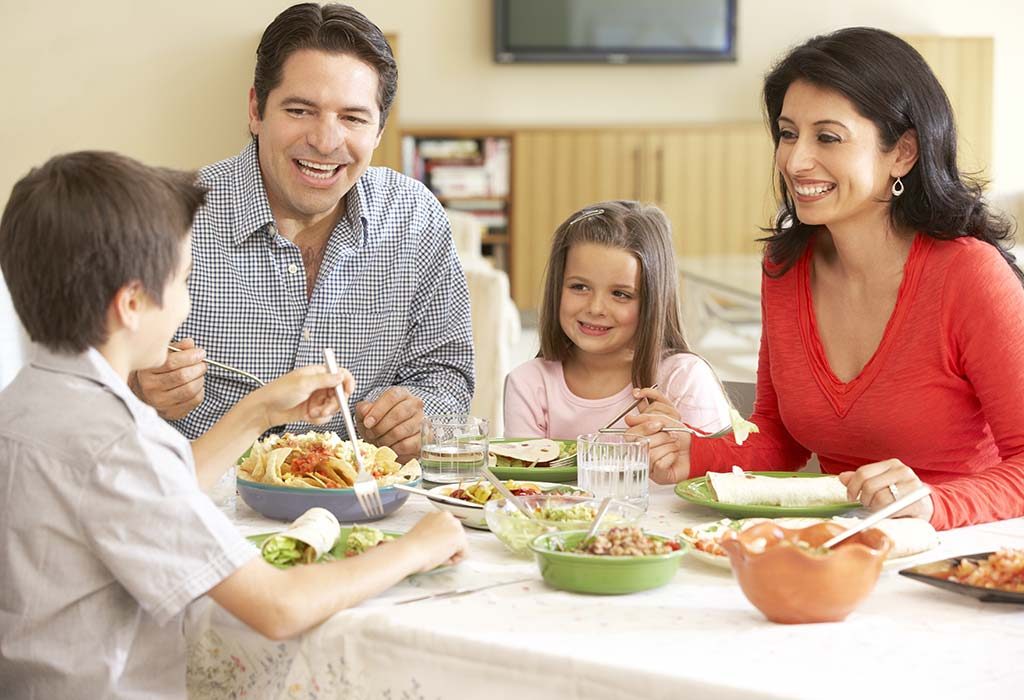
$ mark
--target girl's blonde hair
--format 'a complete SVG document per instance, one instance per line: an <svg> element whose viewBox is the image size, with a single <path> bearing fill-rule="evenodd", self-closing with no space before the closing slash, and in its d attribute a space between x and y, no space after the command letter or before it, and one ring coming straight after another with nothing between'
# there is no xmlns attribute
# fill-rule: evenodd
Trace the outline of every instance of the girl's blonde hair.
<svg viewBox="0 0 1024 700"><path fill-rule="evenodd" d="M640 315L635 338L632 368L632 384L637 387L648 387L653 384L661 361L669 355L690 351L684 336L678 297L678 286L670 223L659 207L623 200L597 203L573 213L556 230L548 263L540 316L540 358L551 361L564 361L570 358L573 345L560 326L559 312L567 254L571 246L578 243L591 243L626 250L638 260L640 267L639 301Z"/></svg>

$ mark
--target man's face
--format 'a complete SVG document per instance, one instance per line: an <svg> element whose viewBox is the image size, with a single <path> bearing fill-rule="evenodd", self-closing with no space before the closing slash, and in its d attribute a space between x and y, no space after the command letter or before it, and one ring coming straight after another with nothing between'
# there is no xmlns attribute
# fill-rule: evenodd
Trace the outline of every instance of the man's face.
<svg viewBox="0 0 1024 700"><path fill-rule="evenodd" d="M281 83L269 93L262 118L258 116L255 92L250 90L249 124L251 132L258 137L260 166L271 209L279 226L287 226L290 220L307 227L336 212L340 201L365 171L380 140L380 111L377 103L378 75L372 67L352 56L305 49L293 53L284 63Z"/></svg>

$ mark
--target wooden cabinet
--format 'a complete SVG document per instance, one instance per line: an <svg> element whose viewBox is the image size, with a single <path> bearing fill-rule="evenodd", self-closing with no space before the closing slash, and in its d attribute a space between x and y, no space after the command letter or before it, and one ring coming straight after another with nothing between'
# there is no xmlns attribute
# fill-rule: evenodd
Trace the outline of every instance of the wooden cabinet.
<svg viewBox="0 0 1024 700"><path fill-rule="evenodd" d="M770 139L762 123L661 128L597 128L516 130L512 190L516 192L512 236L515 241L513 295L521 310L538 308L553 231L569 214L583 206L607 199L634 199L659 205L672 222L677 253L688 255L756 252L761 227L769 223L771 207L772 150Z"/></svg>

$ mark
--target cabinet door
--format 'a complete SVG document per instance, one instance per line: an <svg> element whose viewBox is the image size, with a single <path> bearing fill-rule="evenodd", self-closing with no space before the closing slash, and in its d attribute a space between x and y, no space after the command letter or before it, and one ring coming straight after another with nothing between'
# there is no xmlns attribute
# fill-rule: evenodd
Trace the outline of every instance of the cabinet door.
<svg viewBox="0 0 1024 700"><path fill-rule="evenodd" d="M774 199L772 184L774 168L772 143L766 129L760 122L738 124L698 126L649 132L647 139L646 156L653 164L649 187L644 193L644 198L657 203L666 213L672 223L677 254L686 256L757 252L760 248L756 239L766 235L759 229L770 223Z"/></svg>
<svg viewBox="0 0 1024 700"><path fill-rule="evenodd" d="M514 147L512 241L513 257L513 297L521 310L537 310L541 301L543 282L553 234L558 225L577 209L606 199L634 199L640 196L644 187L645 136L643 131L627 131L610 129L587 129L525 130L516 133Z"/></svg>

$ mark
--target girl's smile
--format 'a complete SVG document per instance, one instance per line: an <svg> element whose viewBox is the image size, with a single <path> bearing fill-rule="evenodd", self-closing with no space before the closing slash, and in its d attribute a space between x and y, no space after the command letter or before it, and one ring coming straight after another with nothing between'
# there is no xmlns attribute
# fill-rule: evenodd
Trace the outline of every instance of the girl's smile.
<svg viewBox="0 0 1024 700"><path fill-rule="evenodd" d="M572 245L567 253L558 319L563 331L576 348L581 358L622 354L626 362L628 353L633 349L640 313L639 287L640 281L640 264L634 255L623 249L587 242Z"/></svg>

